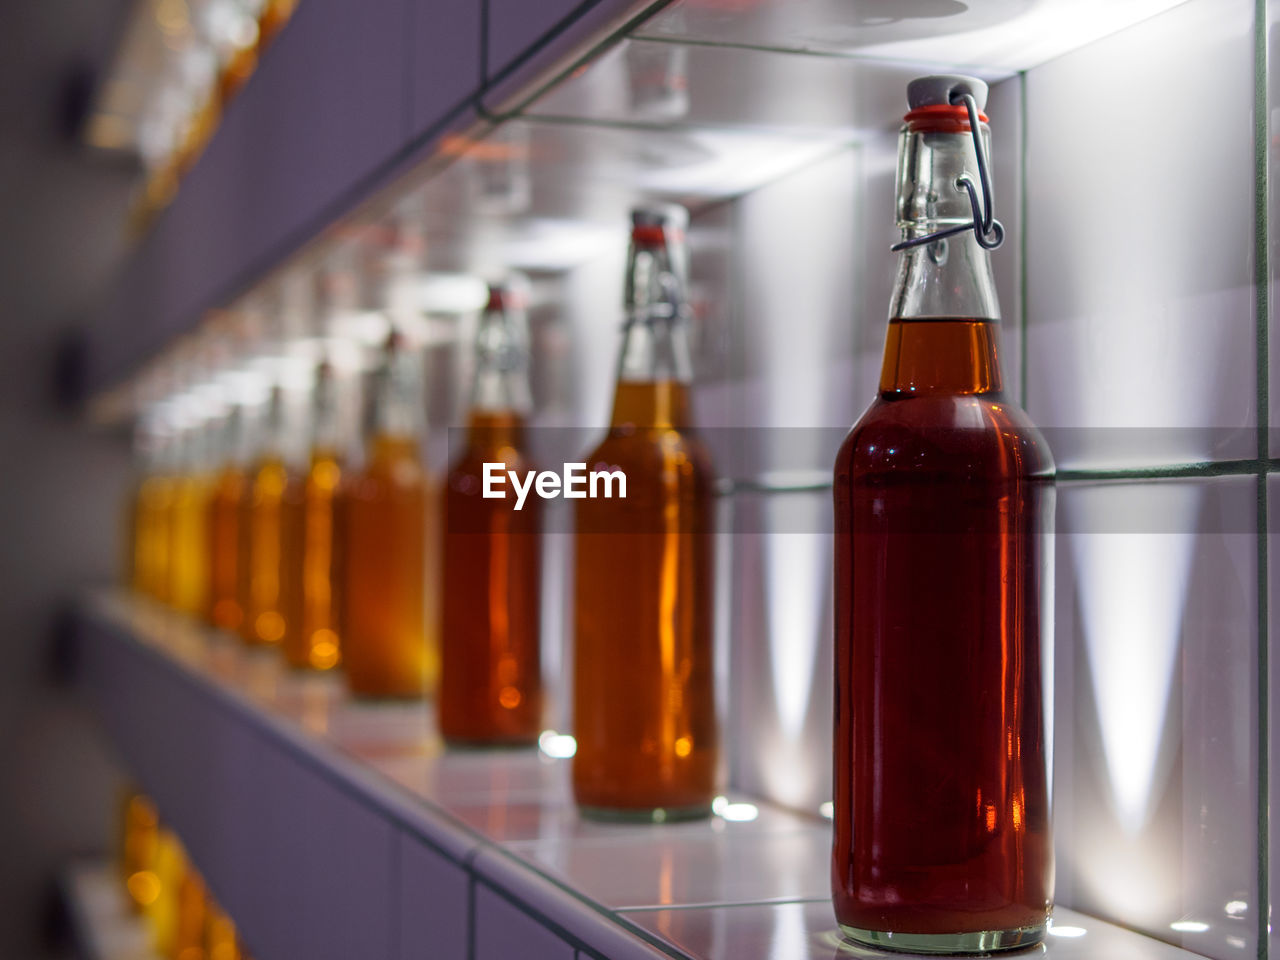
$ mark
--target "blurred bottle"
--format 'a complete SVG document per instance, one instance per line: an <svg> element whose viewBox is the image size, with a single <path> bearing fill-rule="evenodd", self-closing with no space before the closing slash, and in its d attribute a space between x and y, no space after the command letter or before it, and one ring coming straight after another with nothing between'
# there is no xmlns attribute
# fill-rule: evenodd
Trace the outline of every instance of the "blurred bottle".
<svg viewBox="0 0 1280 960"><path fill-rule="evenodd" d="M265 52L294 14L299 0L265 0L258 23L259 27L259 52Z"/></svg>
<svg viewBox="0 0 1280 960"><path fill-rule="evenodd" d="M147 911L154 949L164 957L169 957L178 935L179 891L182 882L186 857L179 840L172 830L162 825L159 830L156 851L155 872L157 893Z"/></svg>
<svg viewBox="0 0 1280 960"><path fill-rule="evenodd" d="M621 471L626 477L626 498L589 497L575 502L575 585L574 719L577 748L573 769L574 796L585 814L614 819L663 819L708 815L715 790L718 744L713 678L713 477L708 455L692 428L689 411L690 356L686 338L687 312L679 260L680 225L669 210L635 210L626 286L626 316L611 426L604 440L588 458L587 470Z"/></svg>
<svg viewBox="0 0 1280 960"><path fill-rule="evenodd" d="M247 413L240 403L232 407L224 421L220 433L222 441L215 453L222 465L213 483L208 510L209 590L207 620L215 627L230 631L238 631L243 621L243 609L240 599L240 534L242 507L246 486L246 465L248 450L248 432Z"/></svg>
<svg viewBox="0 0 1280 960"><path fill-rule="evenodd" d="M241 637L250 645L271 645L281 642L285 632L280 583L282 560L282 503L288 476L285 454L287 448L285 395L282 387L274 386L267 407L260 451L247 478L240 514L240 539L238 596L244 614L239 628Z"/></svg>
<svg viewBox="0 0 1280 960"><path fill-rule="evenodd" d="M133 481L126 503L126 526L125 537L127 545L125 560L126 582L135 593L146 594L148 581L149 545L145 496L147 481L155 469L155 433L149 429L144 418L139 417L134 426L133 441Z"/></svg>
<svg viewBox="0 0 1280 960"><path fill-rule="evenodd" d="M350 689L358 696L381 698L416 698L426 695L428 650L425 629L425 475L419 452L419 425L422 400L420 356L408 349L401 335L393 332L388 339L376 383L371 432L364 468L346 485L342 498L345 540L342 636L344 665Z"/></svg>
<svg viewBox="0 0 1280 960"><path fill-rule="evenodd" d="M266 0L206 0L217 5L217 42L219 65L217 94L220 107L225 110L257 68L261 46L260 20Z"/></svg>
<svg viewBox="0 0 1280 960"><path fill-rule="evenodd" d="M204 914L203 948L204 960L241 960L241 951L236 926L229 916L212 897L206 895Z"/></svg>
<svg viewBox="0 0 1280 960"><path fill-rule="evenodd" d="M542 726L542 690L540 670L540 499L530 496L518 512L509 484L504 484L505 499L483 498L484 463L498 463L523 475L532 467L523 448L525 418L529 408L527 332L518 290L493 286L476 341L476 369L466 445L446 478L439 712L440 731L448 741L461 744L535 743Z"/></svg>
<svg viewBox="0 0 1280 960"><path fill-rule="evenodd" d="M161 602L168 602L172 515L174 500L174 478L172 474L172 439L164 431L156 430L153 453L139 488L136 512L136 583L141 593Z"/></svg>
<svg viewBox="0 0 1280 960"><path fill-rule="evenodd" d="M207 515L212 484L208 472L207 438L210 427L203 419L188 424L178 437L178 466L173 483L173 503L170 539L169 599L173 608L193 616L201 616L207 608L209 585L209 555Z"/></svg>
<svg viewBox="0 0 1280 960"><path fill-rule="evenodd" d="M312 440L310 462L306 473L291 478L285 493L283 525L284 551L282 586L285 628L282 648L287 662L294 667L326 670L335 666L340 660L340 636L338 628L339 581L335 575L339 567L336 507L342 468L340 417L338 385L333 367L326 362L318 365L313 395L311 417Z"/></svg>
<svg viewBox="0 0 1280 960"><path fill-rule="evenodd" d="M130 906L134 912L142 913L152 906L159 894L159 880L156 869L159 835L159 816L154 804L140 792L129 792L122 806L122 833L120 855L120 870Z"/></svg>
<svg viewBox="0 0 1280 960"><path fill-rule="evenodd" d="M202 878L184 851L181 874L176 893L176 907L172 942L168 945L167 957L171 960L206 960L204 945L207 920L207 892Z"/></svg>

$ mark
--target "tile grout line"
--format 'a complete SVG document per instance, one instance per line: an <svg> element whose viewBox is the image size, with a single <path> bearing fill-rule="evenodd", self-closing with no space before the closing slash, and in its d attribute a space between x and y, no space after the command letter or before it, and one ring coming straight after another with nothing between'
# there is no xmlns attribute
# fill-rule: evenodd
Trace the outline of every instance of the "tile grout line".
<svg viewBox="0 0 1280 960"><path fill-rule="evenodd" d="M1265 464L1270 455L1269 434L1269 284L1270 280L1268 202L1268 125L1267 0L1254 0L1254 172L1255 232L1254 263L1257 393L1257 457ZM1257 776L1257 818L1258 852L1256 885L1259 906L1256 950L1259 960L1267 960L1270 952L1270 846L1269 803L1270 799L1269 764L1270 743L1269 724L1269 638L1268 476L1260 472L1257 493L1257 713L1258 717Z"/></svg>
<svg viewBox="0 0 1280 960"><path fill-rule="evenodd" d="M800 897L796 898L717 902L715 901L669 904L643 905L613 908L615 912L620 915L674 911L701 910L719 910L723 909L786 906L800 904L827 903L831 900L830 895L820 897Z"/></svg>
<svg viewBox="0 0 1280 960"><path fill-rule="evenodd" d="M1089 482L1196 479L1236 476L1267 476L1280 474L1280 459L1249 458L1236 460L1196 461L1146 467L1095 468L1061 468L1053 475L1056 482L1072 483ZM716 497L727 498L745 495L782 495L823 492L830 489L831 482L803 484L771 484L748 480L732 480L715 491Z"/></svg>

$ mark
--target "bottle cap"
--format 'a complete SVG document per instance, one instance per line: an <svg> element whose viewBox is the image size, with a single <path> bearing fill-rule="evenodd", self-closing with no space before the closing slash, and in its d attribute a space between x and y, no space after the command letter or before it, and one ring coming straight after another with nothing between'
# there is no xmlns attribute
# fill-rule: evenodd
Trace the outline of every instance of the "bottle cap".
<svg viewBox="0 0 1280 960"><path fill-rule="evenodd" d="M632 226L632 240L641 244L663 245L669 240L675 241L682 238L688 215L684 208L673 205L661 204L634 207L631 214Z"/></svg>
<svg viewBox="0 0 1280 960"><path fill-rule="evenodd" d="M988 93L988 85L979 79L962 75L931 75L915 79L908 84L907 95L910 109L914 110L928 106L952 106L952 96L969 94L973 96L979 111L985 109Z"/></svg>

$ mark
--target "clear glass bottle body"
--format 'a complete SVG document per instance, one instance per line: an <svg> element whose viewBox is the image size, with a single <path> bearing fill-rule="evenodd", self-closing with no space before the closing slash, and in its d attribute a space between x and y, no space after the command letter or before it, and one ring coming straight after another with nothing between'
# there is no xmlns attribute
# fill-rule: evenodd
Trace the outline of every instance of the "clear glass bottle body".
<svg viewBox="0 0 1280 960"><path fill-rule="evenodd" d="M586 498L575 503L574 652L573 703L577 750L573 763L573 794L584 814L601 818L656 820L708 815L715 790L719 754L713 667L713 476L709 458L689 419L690 372L682 295L663 231L636 224L628 280L628 313L610 430L587 460L587 470L621 470L627 477L627 499Z"/></svg>
<svg viewBox="0 0 1280 960"><path fill-rule="evenodd" d="M987 256L969 232L904 252L893 301L878 397L854 427L839 452L835 470L835 784L832 878L835 913L846 936L862 944L917 953L981 953L1027 946L1042 940L1052 901L1053 868L1043 689L1052 627L1053 461L1042 436L1004 391L998 348L998 311ZM909 236L946 225L938 199L956 193L949 184L972 150L969 129L914 128L908 123L900 156L899 220ZM912 199L931 195L928 208L912 208Z"/></svg>
<svg viewBox="0 0 1280 960"><path fill-rule="evenodd" d="M339 664L341 645L338 622L340 550L336 509L343 470L338 421L337 387L331 370L323 365L317 378L313 408L313 445L307 471L288 482L283 509L284 564L282 590L285 613L285 631L282 648L287 663L297 668L327 670Z"/></svg>
<svg viewBox="0 0 1280 960"><path fill-rule="evenodd" d="M466 445L446 477L444 496L445 520L441 635L441 673L438 700L440 731L448 742L472 746L534 743L541 730L543 700L540 643L541 501L534 495L517 511L509 483L504 485L506 499L483 498L484 463L498 463L522 476L533 467L524 448L524 420L528 408L527 353L518 319L510 315L501 291L495 291L477 338L477 368Z"/></svg>
<svg viewBox="0 0 1280 960"><path fill-rule="evenodd" d="M350 690L359 697L403 699L424 697L428 678L428 655L425 614L426 477L419 452L420 360L393 339L380 379L375 405L374 430L364 467L343 487L341 509L344 536L343 614L342 618L343 664Z"/></svg>

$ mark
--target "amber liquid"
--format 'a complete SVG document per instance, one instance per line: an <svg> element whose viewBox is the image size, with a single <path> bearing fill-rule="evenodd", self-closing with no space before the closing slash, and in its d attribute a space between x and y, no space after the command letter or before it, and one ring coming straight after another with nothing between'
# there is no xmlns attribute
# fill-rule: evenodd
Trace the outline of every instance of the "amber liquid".
<svg viewBox="0 0 1280 960"><path fill-rule="evenodd" d="M335 506L342 470L340 460L334 452L316 449L306 476L292 480L287 487L283 507L283 551L282 588L285 628L282 649L287 662L297 668L324 670L334 667L340 660L340 642L338 628L338 597L336 574L338 567Z"/></svg>
<svg viewBox="0 0 1280 960"><path fill-rule="evenodd" d="M208 488L205 479L197 475L187 475L174 480L170 532L168 584L168 600L175 609L193 616L201 616L206 609L209 584L207 532L207 506Z"/></svg>
<svg viewBox="0 0 1280 960"><path fill-rule="evenodd" d="M849 930L941 935L1044 927L1052 896L1053 870L1042 692L1041 634L1049 628L1046 534L1052 531L1052 459L1038 430L1002 393L995 322L960 319L890 322L879 396L853 429L839 452L835 475L835 806L832 874L835 911L841 925Z"/></svg>
<svg viewBox="0 0 1280 960"><path fill-rule="evenodd" d="M241 507L241 529L238 577L238 594L243 613L240 629L240 636L250 645L267 645L281 642L285 632L285 620L281 601L282 535L282 506L288 475L283 461L274 456L261 461L248 484Z"/></svg>
<svg viewBox="0 0 1280 960"><path fill-rule="evenodd" d="M413 438L383 436L374 438L368 464L344 490L342 508L345 541L342 633L344 665L350 690L358 696L377 698L419 698L425 695L428 655L425 628L425 477Z"/></svg>
<svg viewBox="0 0 1280 960"><path fill-rule="evenodd" d="M146 478L140 486L135 514L135 584L140 593L162 602L168 602L172 519L174 495L172 478L162 475L154 475Z"/></svg>
<svg viewBox="0 0 1280 960"><path fill-rule="evenodd" d="M233 631L238 630L243 619L243 610L239 598L240 534L242 504L245 488L245 478L243 472L234 466L223 469L216 480L209 499L208 515L209 581L207 617L210 624L221 629Z"/></svg>
<svg viewBox="0 0 1280 960"><path fill-rule="evenodd" d="M259 56L268 48L291 18L298 0L269 0L259 19L259 36L257 47Z"/></svg>
<svg viewBox="0 0 1280 960"><path fill-rule="evenodd" d="M576 502L575 581L574 723L577 749L573 767L574 798L588 815L649 817L661 810L665 816L706 815L715 792L718 746L713 677L713 494L710 462L699 439L688 428L688 387L676 382L619 382L609 434L588 459L588 470L621 469L627 476L627 499L588 498Z"/></svg>
<svg viewBox="0 0 1280 960"><path fill-rule="evenodd" d="M206 960L204 952L205 927L207 920L206 902L207 896L203 881L189 860L185 860L182 875L177 892L177 907L172 940L166 955L171 960Z"/></svg>
<svg viewBox="0 0 1280 960"><path fill-rule="evenodd" d="M518 512L509 482L504 485L507 499L483 498L483 464L501 462L522 475L533 467L521 450L522 418L514 414L474 414L471 418L467 448L447 476L444 499L445 517L439 705L440 731L448 741L472 745L534 743L541 729L542 695L540 664L540 498L532 494Z"/></svg>
<svg viewBox="0 0 1280 960"><path fill-rule="evenodd" d="M123 806L123 825L120 868L130 907L138 914L150 907L159 894L159 880L155 871L160 828L157 810L152 802L141 794L133 793L127 797Z"/></svg>
<svg viewBox="0 0 1280 960"><path fill-rule="evenodd" d="M232 920L211 898L207 898L205 908L205 921L203 943L203 960L242 960L236 928Z"/></svg>

